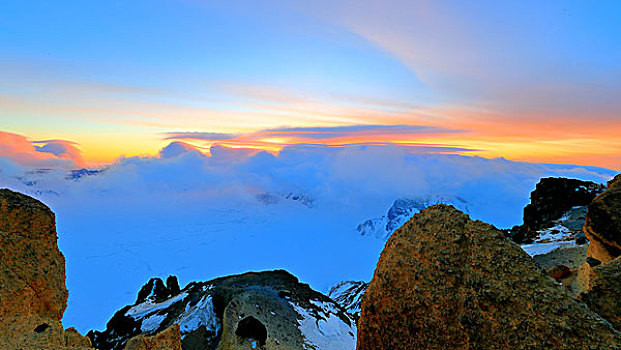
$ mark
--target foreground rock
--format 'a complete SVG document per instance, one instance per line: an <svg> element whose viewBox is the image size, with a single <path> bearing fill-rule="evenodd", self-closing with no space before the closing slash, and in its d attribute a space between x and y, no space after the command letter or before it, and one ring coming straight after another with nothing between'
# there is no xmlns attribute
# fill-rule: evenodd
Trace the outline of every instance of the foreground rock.
<svg viewBox="0 0 621 350"><path fill-rule="evenodd" d="M152 336L146 336L141 334L130 339L127 343L124 349L127 350L181 350L182 348L181 338L179 325L176 324L163 331Z"/></svg>
<svg viewBox="0 0 621 350"><path fill-rule="evenodd" d="M142 288L136 303L125 307L118 311L108 323L105 332L94 331L87 334L99 350L120 349L156 339L164 330L173 336L177 325L183 350L204 349L282 349L351 350L355 349L356 326L354 321L341 306L322 294L311 289L308 285L299 283L296 277L285 271L277 270L224 277L206 282L194 282L179 291L175 278L168 278L166 283L159 279L153 279Z"/></svg>
<svg viewBox="0 0 621 350"><path fill-rule="evenodd" d="M523 224L512 228L508 233L516 243L530 243L539 235L539 231L554 227L564 215L568 216L562 226L571 231L579 232L584 224L584 209L578 208L590 204L596 196L605 190L605 186L593 182L564 178L541 178L535 189L530 195L530 202L524 209Z"/></svg>
<svg viewBox="0 0 621 350"><path fill-rule="evenodd" d="M490 225L470 220L468 216L449 206L438 205L422 211L392 235L383 251L372 281L362 299L361 316L358 326L358 350L403 349L536 349L550 348L571 349L614 349L621 343L621 338L611 325L561 288L518 246L504 237L502 233Z"/></svg>
<svg viewBox="0 0 621 350"><path fill-rule="evenodd" d="M604 192L595 198L588 208L584 230L587 237L591 242L588 253L588 255L605 263L621 255L621 173L612 180L608 182L608 189Z"/></svg>
<svg viewBox="0 0 621 350"><path fill-rule="evenodd" d="M594 311L604 318L611 322L616 329L621 331L621 257L606 264L594 267L585 273L588 279L579 298ZM590 266L586 265L583 269L589 269Z"/></svg>
<svg viewBox="0 0 621 350"><path fill-rule="evenodd" d="M58 249L54 215L48 207L33 198L5 189L0 189L0 349L77 349L90 347L90 340L81 336L73 329L63 330L61 319L65 309L68 293L65 284L64 257Z"/></svg>

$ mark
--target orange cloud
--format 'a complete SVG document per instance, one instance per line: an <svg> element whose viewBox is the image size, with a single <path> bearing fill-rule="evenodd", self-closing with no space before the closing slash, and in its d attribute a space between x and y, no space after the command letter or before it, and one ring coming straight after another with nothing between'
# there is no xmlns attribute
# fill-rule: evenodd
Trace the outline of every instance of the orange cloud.
<svg viewBox="0 0 621 350"><path fill-rule="evenodd" d="M86 163L83 158L80 151L73 142L62 140L37 141L33 142L29 140L24 136L12 133L0 131L0 157L4 157L9 158L21 165L39 168L52 167L68 168L85 167Z"/></svg>

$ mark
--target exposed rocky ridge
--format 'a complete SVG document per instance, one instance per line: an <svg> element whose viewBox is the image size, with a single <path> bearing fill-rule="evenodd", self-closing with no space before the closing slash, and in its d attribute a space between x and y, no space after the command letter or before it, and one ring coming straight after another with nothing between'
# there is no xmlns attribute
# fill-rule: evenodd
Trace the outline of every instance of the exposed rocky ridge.
<svg viewBox="0 0 621 350"><path fill-rule="evenodd" d="M539 234L538 231L546 229L555 225L554 221L559 219L573 208L589 205L597 195L601 193L605 190L605 186L593 182L574 179L548 177L550 178L542 178L537 184L535 189L530 195L530 202L524 209L523 220L523 224L508 230L508 234L516 243L531 243L535 237ZM579 220L580 224L575 227L567 227L580 232L582 220Z"/></svg>
<svg viewBox="0 0 621 350"><path fill-rule="evenodd" d="M451 206L437 205L422 211L391 236L383 251L372 281L362 299L361 318L358 325L358 350L403 349L533 349L538 348L581 349L615 349L621 344L621 337L610 324L574 298L548 277L526 253L491 225L475 221Z"/></svg>
<svg viewBox="0 0 621 350"><path fill-rule="evenodd" d="M152 279L141 290L142 295L134 305L129 305L118 311L108 323L105 332L91 331L88 335L100 350L121 349L129 339L139 335L153 336L176 324L180 326L180 332L183 350L202 349L249 349L253 348L270 349L355 349L356 324L342 307L324 295L299 282L296 277L283 270L276 270L223 277L206 282L192 282L177 293L166 298L161 296L170 294L170 284L166 287L160 279Z"/></svg>
<svg viewBox="0 0 621 350"><path fill-rule="evenodd" d="M135 304L138 304L148 302L156 303L161 302L180 293L180 288L176 276L169 276L165 283L159 278L151 278L140 290Z"/></svg>
<svg viewBox="0 0 621 350"><path fill-rule="evenodd" d="M360 316L360 304L362 296L368 287L368 283L361 281L343 281L331 287L328 293L328 297L329 297L343 307L357 321Z"/></svg>
<svg viewBox="0 0 621 350"><path fill-rule="evenodd" d="M584 231L587 237L591 242L589 249L589 256L593 257L604 263L609 261L621 255L621 173L608 182L608 189L594 199L589 206L584 227Z"/></svg>
<svg viewBox="0 0 621 350"><path fill-rule="evenodd" d="M66 305L68 294L65 284L64 257L58 249L54 215L50 209L38 200L6 189L0 189L0 349L64 349L69 348L82 349L90 347L90 340L79 335L75 329L64 330L61 321Z"/></svg>
<svg viewBox="0 0 621 350"><path fill-rule="evenodd" d="M373 236L385 240L396 230L411 218L415 214L421 210L433 205L441 203L450 203L455 205L466 212L468 212L467 202L460 197L450 200L439 197L434 199L430 198L400 198L395 200L385 215L367 220L357 226L357 231L364 236Z"/></svg>
<svg viewBox="0 0 621 350"><path fill-rule="evenodd" d="M573 207L560 218L551 222L551 227L533 232L530 239L532 243L521 245L523 249L533 257L545 255L554 251L560 252L575 248L582 248L586 251L588 241L582 230L585 220L587 210L587 206Z"/></svg>

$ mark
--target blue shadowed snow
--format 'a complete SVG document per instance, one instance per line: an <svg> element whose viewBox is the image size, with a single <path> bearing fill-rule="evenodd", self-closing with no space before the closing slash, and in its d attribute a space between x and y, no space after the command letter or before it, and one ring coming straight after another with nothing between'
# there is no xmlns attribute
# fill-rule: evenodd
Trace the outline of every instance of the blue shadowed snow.
<svg viewBox="0 0 621 350"><path fill-rule="evenodd" d="M0 160L0 180L2 185L40 198L56 213L60 248L65 255L69 299L63 325L76 327L80 332L103 328L116 310L135 301L138 290L152 276L178 275L180 284L248 271L285 268L316 290L327 292L329 287L343 280L370 281L384 243L383 239L362 235L355 229L363 222L386 214L397 199L455 199L470 216L504 228L521 223L523 208L529 201L529 195L541 177L562 176L604 182L615 174L610 170L577 166L547 165L452 155L412 154L399 147L358 147L339 148L286 148L277 157L263 152L253 156L233 150L216 150L209 158L191 150L182 150L167 157L127 158L108 166L104 172L86 172L77 179L60 170L28 172L6 160Z"/></svg>

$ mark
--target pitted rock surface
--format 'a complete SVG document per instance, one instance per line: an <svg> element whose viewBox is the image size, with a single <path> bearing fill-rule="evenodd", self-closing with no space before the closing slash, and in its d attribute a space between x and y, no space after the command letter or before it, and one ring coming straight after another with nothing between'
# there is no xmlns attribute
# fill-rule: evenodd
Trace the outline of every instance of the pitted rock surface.
<svg viewBox="0 0 621 350"><path fill-rule="evenodd" d="M520 247L503 236L501 232L492 226L470 218L451 206L437 205L420 212L390 237L382 253L373 278L362 300L361 317L358 326L358 350L443 349L614 349L621 345L621 338L610 324L574 298L550 278Z"/></svg>
<svg viewBox="0 0 621 350"><path fill-rule="evenodd" d="M601 316L611 322L616 329L621 331L621 257L605 264L594 267L589 277L588 284L584 289L586 289L583 293L579 295L579 298L594 311Z"/></svg>
<svg viewBox="0 0 621 350"><path fill-rule="evenodd" d="M182 346L179 325L173 325L165 330L152 336L146 336L141 334L129 340L123 350L181 350Z"/></svg>
<svg viewBox="0 0 621 350"><path fill-rule="evenodd" d="M81 336L73 329L64 330L61 321L66 305L68 294L65 284L65 260L58 248L54 214L49 208L39 201L28 196L5 189L0 189L0 349L46 349L85 348L90 346L90 340Z"/></svg>
<svg viewBox="0 0 621 350"><path fill-rule="evenodd" d="M587 238L591 241L588 252L589 256L597 259L604 263L612 260L621 255L621 173L608 182L608 189L594 199L588 208L584 230Z"/></svg>

